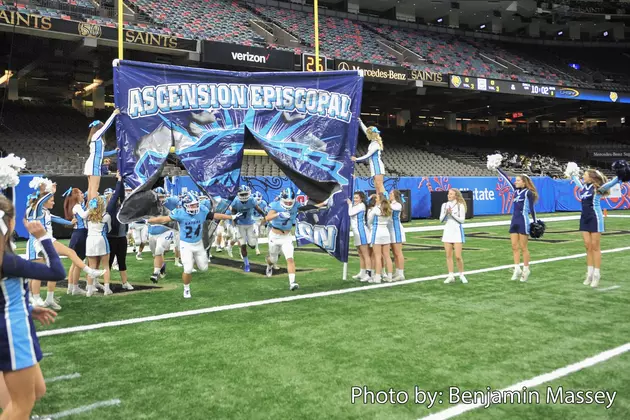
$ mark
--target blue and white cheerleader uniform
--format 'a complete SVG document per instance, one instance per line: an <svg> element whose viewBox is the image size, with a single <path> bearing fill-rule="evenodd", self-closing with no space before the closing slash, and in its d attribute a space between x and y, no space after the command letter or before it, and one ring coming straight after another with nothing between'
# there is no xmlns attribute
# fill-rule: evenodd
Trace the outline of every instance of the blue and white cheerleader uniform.
<svg viewBox="0 0 630 420"><path fill-rule="evenodd" d="M366 224L366 208L364 203L359 203L358 205L354 205L349 207L349 214L351 222L351 229L353 233L354 239L354 243L355 247L369 244L370 232Z"/></svg>
<svg viewBox="0 0 630 420"><path fill-rule="evenodd" d="M580 231L595 233L603 233L605 230L603 213L601 207L602 194L604 194L621 181L616 177L602 186L597 191L592 184L583 184L578 177L573 176L573 180L579 188L579 194L581 199L582 209L580 220Z"/></svg>
<svg viewBox="0 0 630 420"><path fill-rule="evenodd" d="M533 220L536 221L536 216L534 206L534 195L528 188L516 188L509 175L507 174L499 168L497 168L500 174L508 183L511 189L514 193L513 204L513 214L510 226L509 233L514 234L529 235L530 231L530 223L529 214L531 213Z"/></svg>
<svg viewBox="0 0 630 420"><path fill-rule="evenodd" d="M372 177L376 175L385 175L385 167L381 157L382 149L377 141L371 141L368 148L368 152L363 156L356 158L355 162L361 162L365 161L369 159L369 162L371 174ZM359 120L362 129L367 136L367 129L363 123L363 122Z"/></svg>
<svg viewBox="0 0 630 420"><path fill-rule="evenodd" d="M62 281L65 277L65 270L54 248L51 238L47 236L40 240L41 248L47 265L31 262L9 252L4 252L2 267L2 278L0 282L0 305L3 310L3 315L0 319L0 370L4 372L21 370L36 365L42 358L42 354L32 318L30 312L32 308L28 305L28 284L24 279L29 278L45 281Z"/></svg>
<svg viewBox="0 0 630 420"><path fill-rule="evenodd" d="M395 201L391 202L392 213L391 222L388 227L390 233L391 243L406 243L406 236L401 223L402 204Z"/></svg>
<svg viewBox="0 0 630 420"><path fill-rule="evenodd" d="M87 225L87 218L88 212L84 204L76 204L72 209L73 215L77 222L74 228L68 247L75 251L78 257L82 260L86 258L86 244L88 232Z"/></svg>
<svg viewBox="0 0 630 420"><path fill-rule="evenodd" d="M444 203L441 208L440 222L445 224L442 238L442 242L447 243L465 243L465 238L463 224L465 220L466 212L465 206L454 200ZM452 210L450 214L446 213L448 209Z"/></svg>
<svg viewBox="0 0 630 420"><path fill-rule="evenodd" d="M388 227L391 221L391 216L382 216L380 207L376 206L368 212L368 223L371 227L371 232L370 245L384 245L392 243Z"/></svg>
<svg viewBox="0 0 630 420"><path fill-rule="evenodd" d="M84 175L93 176L101 176L101 166L104 157L112 156L116 154L116 149L105 153L104 146L103 137L105 133L113 123L117 114L113 113L100 129L92 136L90 143L90 154L85 164L84 171Z"/></svg>
<svg viewBox="0 0 630 420"><path fill-rule="evenodd" d="M86 244L86 256L91 257L98 257L106 255L110 253L109 241L107 239L107 234L111 229L111 216L107 213L103 215L101 222L94 222L88 221L88 234Z"/></svg>
<svg viewBox="0 0 630 420"><path fill-rule="evenodd" d="M49 210L44 208L44 204L54 195L51 193L46 193L37 202L34 208L30 207L26 210L25 218L29 221L39 221L43 226L47 233L50 237L52 242L57 241L53 236L52 222L63 225L72 225L72 222L51 214ZM35 260L41 258L42 248L40 242L36 238L30 235L27 244L27 260Z"/></svg>

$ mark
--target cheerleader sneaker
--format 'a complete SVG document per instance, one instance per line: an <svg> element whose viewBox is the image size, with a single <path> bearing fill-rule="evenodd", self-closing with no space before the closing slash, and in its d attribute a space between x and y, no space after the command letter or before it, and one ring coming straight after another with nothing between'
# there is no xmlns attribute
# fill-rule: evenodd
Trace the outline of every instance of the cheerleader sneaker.
<svg viewBox="0 0 630 420"><path fill-rule="evenodd" d="M588 286L589 284L590 286L593 280L593 278L591 274L589 277L588 273L583 284Z"/></svg>
<svg viewBox="0 0 630 420"><path fill-rule="evenodd" d="M83 289L81 289L78 285L73 289L72 294L74 296L84 296L86 295L86 291Z"/></svg>
<svg viewBox="0 0 630 420"><path fill-rule="evenodd" d="M48 308L57 311L61 310L62 308L58 303L53 300L52 301L46 300L44 303L45 306L43 307Z"/></svg>
<svg viewBox="0 0 630 420"><path fill-rule="evenodd" d="M593 275L593 277L592 281L590 285L593 288L597 288L599 285L600 280L600 276Z"/></svg>
<svg viewBox="0 0 630 420"><path fill-rule="evenodd" d="M515 268L513 274L511 278L511 280L515 281L522 277L522 272L520 268Z"/></svg>
<svg viewBox="0 0 630 420"><path fill-rule="evenodd" d="M446 284L454 283L455 281L455 277L453 275L449 275L444 282Z"/></svg>
<svg viewBox="0 0 630 420"><path fill-rule="evenodd" d="M188 289L184 289L183 296L186 299L190 299L191 297L191 292L189 288Z"/></svg>
<svg viewBox="0 0 630 420"><path fill-rule="evenodd" d="M299 288L299 284L295 283L292 283L289 290L291 291L298 290Z"/></svg>
<svg viewBox="0 0 630 420"><path fill-rule="evenodd" d="M87 267L86 266L86 270L84 270L88 275L89 276L93 278L97 278L101 277L105 274L105 270L103 269L95 269Z"/></svg>
<svg viewBox="0 0 630 420"><path fill-rule="evenodd" d="M464 275L461 275L459 278L461 282L461 283L466 284L468 283L468 281Z"/></svg>
<svg viewBox="0 0 630 420"><path fill-rule="evenodd" d="M179 260L176 260L175 262L175 266L178 267L183 267L183 266Z"/></svg>
<svg viewBox="0 0 630 420"><path fill-rule="evenodd" d="M96 280L94 280L93 283L94 288L96 292L100 290L104 290L104 288L102 284L101 284Z"/></svg>
<svg viewBox="0 0 630 420"><path fill-rule="evenodd" d="M150 279L152 283L157 284L158 282L158 273L155 273L151 275Z"/></svg>
<svg viewBox="0 0 630 420"><path fill-rule="evenodd" d="M94 286L87 286L86 297L90 297L94 295L96 292Z"/></svg>
<svg viewBox="0 0 630 420"><path fill-rule="evenodd" d="M385 276L384 281L391 283L393 282L393 278L391 273L389 273L389 274Z"/></svg>
<svg viewBox="0 0 630 420"><path fill-rule="evenodd" d="M232 249L231 247L227 247L226 249L227 255L230 257L228 258L233 258L233 254Z"/></svg>
<svg viewBox="0 0 630 420"><path fill-rule="evenodd" d="M381 275L378 275L377 273L377 275L373 277L372 282L373 283L380 284L382 280L382 279Z"/></svg>
<svg viewBox="0 0 630 420"><path fill-rule="evenodd" d="M134 290L133 286L128 282L122 284L122 289L132 291L130 290Z"/></svg>
<svg viewBox="0 0 630 420"><path fill-rule="evenodd" d="M276 264L274 264L273 267L274 270L278 270L281 268Z"/></svg>
<svg viewBox="0 0 630 420"><path fill-rule="evenodd" d="M266 277L272 277L273 273L273 266L269 265L267 265L266 270Z"/></svg>
<svg viewBox="0 0 630 420"><path fill-rule="evenodd" d="M106 286L103 292L105 296L112 295L113 293L109 287L109 285L106 285Z"/></svg>
<svg viewBox="0 0 630 420"><path fill-rule="evenodd" d="M394 275L393 280L394 281L404 281L405 279L404 275L397 273L399 274Z"/></svg>
<svg viewBox="0 0 630 420"><path fill-rule="evenodd" d="M34 296L32 305L35 307L46 307L46 304L44 300L39 296Z"/></svg>
<svg viewBox="0 0 630 420"><path fill-rule="evenodd" d="M261 255L261 251L257 248L256 251L256 255L258 255L256 256Z"/></svg>
<svg viewBox="0 0 630 420"><path fill-rule="evenodd" d="M363 276L363 274L362 273L358 273L357 275L352 276L352 279L357 280L361 279Z"/></svg>
<svg viewBox="0 0 630 420"><path fill-rule="evenodd" d="M527 282L528 278L530 274L530 271L527 267L523 269L522 274L520 280L520 282Z"/></svg>
<svg viewBox="0 0 630 420"><path fill-rule="evenodd" d="M360 282L370 282L371 278L369 275L365 274L364 274L360 277L359 278Z"/></svg>
<svg viewBox="0 0 630 420"><path fill-rule="evenodd" d="M119 271L119 266L117 262L116 262L112 264L112 270L117 271Z"/></svg>
<svg viewBox="0 0 630 420"><path fill-rule="evenodd" d="M142 261L143 259L140 253L136 253L136 255L135 256L137 261Z"/></svg>

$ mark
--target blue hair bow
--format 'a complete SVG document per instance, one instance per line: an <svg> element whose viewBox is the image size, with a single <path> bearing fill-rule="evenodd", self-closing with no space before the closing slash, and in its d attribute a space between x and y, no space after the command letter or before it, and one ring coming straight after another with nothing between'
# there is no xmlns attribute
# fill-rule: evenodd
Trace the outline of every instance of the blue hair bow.
<svg viewBox="0 0 630 420"><path fill-rule="evenodd" d="M92 198L89 202L89 208L92 209L97 209L98 207L98 199L96 198Z"/></svg>
<svg viewBox="0 0 630 420"><path fill-rule="evenodd" d="M103 123L99 120L97 120L93 121L93 122L89 124L89 128L92 128L100 124L101 124Z"/></svg>
<svg viewBox="0 0 630 420"><path fill-rule="evenodd" d="M73 187L69 187L63 194L62 196L65 197L69 196L72 193Z"/></svg>

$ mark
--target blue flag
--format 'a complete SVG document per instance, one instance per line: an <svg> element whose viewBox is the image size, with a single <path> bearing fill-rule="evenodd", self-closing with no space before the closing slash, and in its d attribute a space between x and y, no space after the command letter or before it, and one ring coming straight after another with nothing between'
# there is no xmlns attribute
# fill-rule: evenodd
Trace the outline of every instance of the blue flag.
<svg viewBox="0 0 630 420"><path fill-rule="evenodd" d="M351 196L353 163L350 158L355 153L363 80L357 71L312 73L305 72L259 73L221 71L125 61L117 61L114 69L115 101L122 113L118 118L117 133L121 152L119 171L134 190L130 198L125 200L119 217L128 220L147 215L142 213L160 213L154 206L148 206L147 200L170 151L174 151L194 182L210 197L234 198L241 181L241 169L245 142L258 143L308 200L309 205L297 221L296 234L299 242L313 242L342 261L347 261L349 236L349 218L345 200Z"/></svg>

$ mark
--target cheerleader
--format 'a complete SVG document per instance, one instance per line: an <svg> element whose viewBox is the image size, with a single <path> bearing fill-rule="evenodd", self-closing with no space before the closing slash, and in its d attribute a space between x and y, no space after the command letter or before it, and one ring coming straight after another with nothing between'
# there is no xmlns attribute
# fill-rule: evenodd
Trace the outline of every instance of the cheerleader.
<svg viewBox="0 0 630 420"><path fill-rule="evenodd" d="M534 205L538 199L538 195L537 190L529 176L522 174L517 176L515 182L501 169L497 168L500 175L507 182L514 194L513 203L513 214L509 230L513 254L514 270L511 280L516 280L520 278L520 282L526 282L530 274L529 264L530 262L530 254L528 248L528 242L530 230L530 221L529 216L530 212L535 223L536 217ZM523 257L523 270L520 269L520 258L521 252Z"/></svg>
<svg viewBox="0 0 630 420"><path fill-rule="evenodd" d="M87 237L87 218L88 212L85 206L84 201L85 196L80 189L71 187L62 195L65 197L64 206L64 213L66 220L72 221L76 221L70 241L69 246L77 255L82 260L86 258L85 249ZM84 296L86 291L80 288L78 282L81 271L74 263L70 267L68 273L68 287L67 294Z"/></svg>
<svg viewBox="0 0 630 420"><path fill-rule="evenodd" d="M347 200L352 232L354 237L354 244L358 251L360 262L360 270L358 274L352 278L357 279L363 282L367 282L371 279L372 273L372 268L369 244L370 232L366 225L366 217L365 194L361 191L356 191L353 196L354 202Z"/></svg>
<svg viewBox="0 0 630 420"><path fill-rule="evenodd" d="M400 191L396 190L390 191L390 200L392 211L392 217L389 229L391 241L391 245L394 256L394 261L396 269L396 273L393 278L394 281L398 281L405 280L404 271L404 264L403 245L406 241L406 236L401 223L402 201Z"/></svg>
<svg viewBox="0 0 630 420"><path fill-rule="evenodd" d="M47 264L40 264L25 260L14 254L11 240L15 226L15 210L10 200L0 194L0 296L2 313L0 331L0 364L3 378L8 392L7 405L3 409L2 418L13 419L28 419L36 400L40 399L46 391L46 387L39 363L43 357L32 319L38 319L42 324L47 325L54 321L57 314L51 310L39 307L32 308L27 304L28 284L24 279L31 278L53 282L64 280L65 271L58 255L55 251L52 239L39 221L25 222L25 226L31 237L38 241Z"/></svg>
<svg viewBox="0 0 630 420"><path fill-rule="evenodd" d="M103 138L105 133L113 123L116 116L120 114L120 109L115 109L111 116L104 124L98 120L93 121L89 126L90 130L87 142L90 149L90 154L85 164L84 171L84 175L88 175L88 191L87 198L90 200L98 195L98 190L100 182L101 172L101 166L104 156L110 156L116 153L116 150L105 153L104 150L105 146L105 142Z"/></svg>
<svg viewBox="0 0 630 420"><path fill-rule="evenodd" d="M444 283L455 283L453 257L453 248L455 251L455 256L459 273L459 279L464 284L468 283L464 273L462 253L462 247L465 242L465 237L463 227L466 215L466 203L459 189L450 189L448 192L448 201L442 205L440 217L440 222L445 224L442 240L446 253L446 261L449 274Z"/></svg>
<svg viewBox="0 0 630 420"><path fill-rule="evenodd" d="M86 253L90 267L97 270L101 265L105 269L104 280L104 295L110 295L113 293L110 288L110 279L109 258L110 250L108 241L106 235L111 229L111 217L106 212L104 197L98 196L89 201L88 206L88 234L86 244ZM88 283L86 296L90 297L97 292L97 285Z"/></svg>
<svg viewBox="0 0 630 420"><path fill-rule="evenodd" d="M601 199L609 194L610 189L622 181L617 177L609 181L599 170L589 169L584 172L583 177L583 183L577 176L573 176L573 180L578 187L582 205L580 221L580 228L587 253L587 273L584 284L589 285L594 288L598 287L600 281L601 253L600 243L601 235L605 230L603 213L601 207Z"/></svg>
<svg viewBox="0 0 630 420"><path fill-rule="evenodd" d="M362 130L370 141L367 154L358 158L353 156L351 159L356 162L361 162L369 160L371 175L374 181L375 188L377 193L385 193L384 182L385 167L381 157L383 149L383 144L380 132L376 127L372 126L367 128L359 118L359 122Z"/></svg>
<svg viewBox="0 0 630 420"><path fill-rule="evenodd" d="M371 238L370 242L373 252L373 258L376 274L373 279L373 283L381 283L381 279L383 270L383 263L385 262L388 274L384 281L392 282L391 274L393 270L393 265L390 253L390 247L391 239L388 226L391 222L392 213L391 204L384 194L377 194L372 196L370 200L374 204L368 214L368 223L371 227Z"/></svg>

